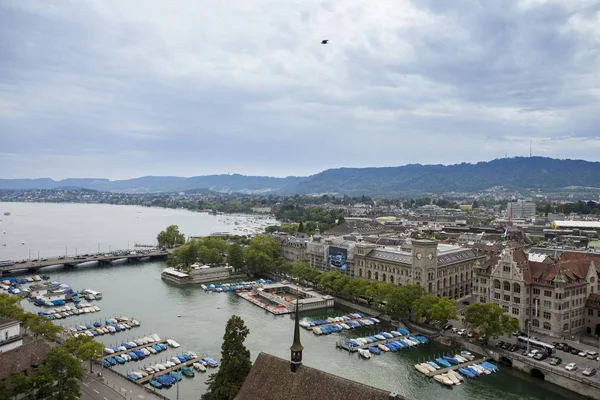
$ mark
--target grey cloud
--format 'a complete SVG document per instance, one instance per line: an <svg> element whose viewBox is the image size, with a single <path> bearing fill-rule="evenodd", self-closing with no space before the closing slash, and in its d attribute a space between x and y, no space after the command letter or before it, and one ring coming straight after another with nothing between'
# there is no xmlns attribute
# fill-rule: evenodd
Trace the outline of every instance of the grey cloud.
<svg viewBox="0 0 600 400"><path fill-rule="evenodd" d="M0 173L3 177L72 176L106 176L116 178L153 174L188 175L225 172L278 175L306 175L328 167L395 165L409 162L446 163L481 160L518 153L531 138L540 143L539 151L548 156L596 159L600 77L599 28L592 23L600 11L600 2L466 1L383 1L376 3L358 1L280 4L271 0L258 0L251 5L239 0L216 4L189 0L175 3L111 0L75 3L70 7L54 7L43 1L24 0L0 5L0 94L0 133L4 153L0 155ZM328 46L319 45L322 38L331 39Z"/></svg>

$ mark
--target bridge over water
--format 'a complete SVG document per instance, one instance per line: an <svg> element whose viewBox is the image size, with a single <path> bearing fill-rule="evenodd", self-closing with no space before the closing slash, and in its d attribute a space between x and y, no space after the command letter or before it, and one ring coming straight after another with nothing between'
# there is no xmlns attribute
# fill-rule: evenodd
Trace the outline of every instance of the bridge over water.
<svg viewBox="0 0 600 400"><path fill-rule="evenodd" d="M39 260L26 260L17 262L13 265L0 267L0 274L7 274L15 271L24 270L34 271L45 267L52 266L63 265L69 267L75 267L81 264L91 262L97 262L101 264L108 264L118 260L139 261L150 260L160 260L168 258L170 251L163 250L159 250L140 252L123 251L114 251L108 254L104 254L79 256L60 256Z"/></svg>

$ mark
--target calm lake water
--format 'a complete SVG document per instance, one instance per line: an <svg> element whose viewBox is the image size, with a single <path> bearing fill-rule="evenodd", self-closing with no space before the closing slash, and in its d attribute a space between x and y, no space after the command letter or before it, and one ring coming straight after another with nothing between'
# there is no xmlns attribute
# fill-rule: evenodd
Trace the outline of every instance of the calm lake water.
<svg viewBox="0 0 600 400"><path fill-rule="evenodd" d="M116 316L136 317L142 325L127 332L97 337L101 341L110 346L153 333L178 341L182 346L177 352L174 348L140 362L132 362L116 368L124 372L136 370L142 366L159 363L188 349L220 360L220 348L226 322L232 314L241 316L250 330L246 343L254 359L262 351L287 359L293 336L293 321L290 316L274 316L231 293L226 294L206 293L200 288L180 287L162 281L159 274L165 266L163 262L134 264L123 263L110 266L87 265L68 270L61 267L52 267L41 270L53 279L69 284L76 289L90 288L103 293L103 300L92 302L102 308L102 312L64 319L60 324L72 326ZM79 253L96 251L99 243L102 251L127 247L127 242L154 243L157 233L169 224L178 224L185 235L203 235L232 229L223 216L213 216L185 211L124 206L66 204L0 203L0 230L6 230L1 239L0 259L26 259L30 249L37 256L38 249L42 257L57 255L76 247ZM504 366L499 373L483 377L449 389L423 376L413 368L417 360L432 359L433 355L449 352L448 348L431 344L396 353L388 353L365 360L335 348L335 342L340 339L364 336L379 330L364 328L320 337L301 329L301 340L305 347L303 361L307 365L354 380L400 393L410 399L471 399L486 400L509 399L578 399L577 395ZM206 374L197 373L196 378L183 380L180 385L180 399L197 399L205 389ZM318 318L343 315L349 310L331 309L304 313L300 318ZM174 399L175 387L161 392ZM38 311L30 302L23 302L27 310ZM12 212L10 216L1 216L4 211Z"/></svg>

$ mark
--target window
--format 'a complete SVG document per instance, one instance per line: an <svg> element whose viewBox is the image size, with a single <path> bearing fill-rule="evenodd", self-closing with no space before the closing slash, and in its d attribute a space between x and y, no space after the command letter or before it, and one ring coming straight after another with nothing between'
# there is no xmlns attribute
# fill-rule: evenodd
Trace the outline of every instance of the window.
<svg viewBox="0 0 600 400"><path fill-rule="evenodd" d="M532 326L537 327L539 327L539 320L535 319L532 322Z"/></svg>
<svg viewBox="0 0 600 400"><path fill-rule="evenodd" d="M494 298L498 300L499 300L501 296L500 293L496 292L494 294ZM600 311L599 312L600 314Z"/></svg>
<svg viewBox="0 0 600 400"><path fill-rule="evenodd" d="M552 297L552 292L549 290L545 290L544 292L544 296L547 297Z"/></svg>
<svg viewBox="0 0 600 400"><path fill-rule="evenodd" d="M509 272L511 271L511 267L510 264L506 265L508 264L504 264L503 267L503 272Z"/></svg>
<svg viewBox="0 0 600 400"><path fill-rule="evenodd" d="M511 298L511 296L509 295L504 295L503 300L509 302Z"/></svg>
<svg viewBox="0 0 600 400"><path fill-rule="evenodd" d="M520 304L520 297L514 297L513 300L514 303Z"/></svg>
<svg viewBox="0 0 600 400"><path fill-rule="evenodd" d="M499 280L494 280L494 287L495 289L499 289L501 288L501 284Z"/></svg>
<svg viewBox="0 0 600 400"><path fill-rule="evenodd" d="M521 286L519 284L515 283L513 285L513 292L516 293L520 293L521 291Z"/></svg>
<svg viewBox="0 0 600 400"><path fill-rule="evenodd" d="M533 288L532 294L533 293L535 295L539 295L540 293L540 289L538 288Z"/></svg>
<svg viewBox="0 0 600 400"><path fill-rule="evenodd" d="M517 315L518 317L519 313L519 308L515 307L512 308L512 313L513 315Z"/></svg>
<svg viewBox="0 0 600 400"><path fill-rule="evenodd" d="M547 311L544 311L543 314L543 318L546 319L551 319L551 313Z"/></svg>
<svg viewBox="0 0 600 400"><path fill-rule="evenodd" d="M510 283L506 281L505 281L503 285L503 290L508 291L510 291L511 290Z"/></svg>
<svg viewBox="0 0 600 400"><path fill-rule="evenodd" d="M551 301L545 300L544 301L544 308L551 308L552 306L552 305Z"/></svg>
<svg viewBox="0 0 600 400"><path fill-rule="evenodd" d="M509 307L505 305L502 306L507 313L509 311Z"/></svg>
<svg viewBox="0 0 600 400"><path fill-rule="evenodd" d="M548 322L544 322L543 327L544 330L551 330L551 324Z"/></svg>
<svg viewBox="0 0 600 400"><path fill-rule="evenodd" d="M563 331L568 331L569 329L569 324L567 323L566 322L563 326Z"/></svg>

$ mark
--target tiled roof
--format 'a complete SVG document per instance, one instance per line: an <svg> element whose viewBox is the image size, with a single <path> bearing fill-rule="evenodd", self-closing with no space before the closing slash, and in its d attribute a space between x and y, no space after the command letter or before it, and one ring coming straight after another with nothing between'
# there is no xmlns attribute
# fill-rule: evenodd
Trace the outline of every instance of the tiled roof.
<svg viewBox="0 0 600 400"><path fill-rule="evenodd" d="M290 362L286 360L264 353L260 353L235 400L298 400L313 399L342 400L354 399L377 400L390 400L390 392L350 380L303 365L294 374L290 370ZM406 398L398 395L396 399L402 400Z"/></svg>
<svg viewBox="0 0 600 400"><path fill-rule="evenodd" d="M590 293L586 302L586 307L588 308L600 310L600 294L598 293Z"/></svg>
<svg viewBox="0 0 600 400"><path fill-rule="evenodd" d="M448 254L443 254L438 256L437 261L438 259L438 266L442 266L459 262L465 261L472 260L476 258L476 252L470 249L459 249L461 250L449 252Z"/></svg>
<svg viewBox="0 0 600 400"><path fill-rule="evenodd" d="M12 375L27 370L33 366L37 366L45 359L46 355L50 349L50 347L43 339L40 339L26 342L21 346L15 349L0 353L0 380L7 379Z"/></svg>

